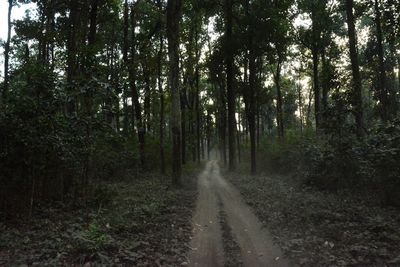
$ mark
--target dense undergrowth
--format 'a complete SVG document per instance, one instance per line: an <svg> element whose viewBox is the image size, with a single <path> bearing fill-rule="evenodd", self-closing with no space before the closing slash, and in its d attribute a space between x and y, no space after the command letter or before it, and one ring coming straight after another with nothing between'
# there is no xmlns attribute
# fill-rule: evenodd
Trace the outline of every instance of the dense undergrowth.
<svg viewBox="0 0 400 267"><path fill-rule="evenodd" d="M187 261L185 256L191 231L191 215L196 195L195 177L197 172L192 169L187 169L184 179L185 186L181 189L171 188L169 179L161 175L147 172L138 177L131 172L125 173L123 179L114 179L114 182L103 182L97 185L90 196L86 205L82 204L73 206L57 202L50 205L42 205L36 208L31 218L27 220L8 221L0 224L0 266L14 266L18 265L41 266L68 265L82 265L86 264L103 265L150 266L176 266Z"/></svg>
<svg viewBox="0 0 400 267"><path fill-rule="evenodd" d="M373 197L367 198L363 196L356 197L348 193L323 192L302 184L295 178L291 176L265 175L250 176L243 173L238 174L230 174L229 178L240 190L244 198L253 209L266 227L271 231L275 240L289 257L301 266L400 266L400 231L398 227L400 223L400 217L397 208L383 208L375 202Z"/></svg>
<svg viewBox="0 0 400 267"><path fill-rule="evenodd" d="M305 184L315 186L320 189L332 191L351 190L355 192L369 191L375 194L383 204L400 206L400 198L398 192L400 192L400 120L396 120L385 126L376 126L364 138L360 140L350 133L345 132L328 135L321 134L318 138L314 133L306 132L302 135L289 132L286 138L280 141L273 137L269 137L261 142L258 162L264 172L283 174L295 174L298 179Z"/></svg>

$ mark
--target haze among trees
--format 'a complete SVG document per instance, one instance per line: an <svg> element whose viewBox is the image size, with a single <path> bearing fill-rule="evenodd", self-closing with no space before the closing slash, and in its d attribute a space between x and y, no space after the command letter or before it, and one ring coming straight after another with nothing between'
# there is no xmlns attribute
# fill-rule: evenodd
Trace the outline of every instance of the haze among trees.
<svg viewBox="0 0 400 267"><path fill-rule="evenodd" d="M146 245L129 246L116 240L129 228L141 233L147 222L171 212L180 218L181 226L171 232L179 236L175 241L165 238L165 250L172 241L182 255L191 230L190 222L196 194L196 177L206 162L217 160L225 175L238 187L247 202L270 201L275 194L255 193L259 188L279 186L286 179L295 185L299 198L305 199L304 187L316 194L327 192L339 200L345 194L375 203L382 212L400 207L400 0L8 0L7 38L2 40L4 65L0 82L0 230L4 242L0 241L0 266L27 263L29 259L17 261L19 242L12 249L13 229L21 224L30 231L37 225L43 227L44 214L70 216L80 219L82 239L58 259L65 264L96 262L105 263L101 257L119 249L118 263L152 265L155 258L147 257L158 250L143 252L143 257L130 254ZM354 252L354 259L364 266L393 261L394 266L400 262L397 249L388 245L386 256L377 254L364 263L358 258L363 252ZM21 20L10 20L16 8L34 2L37 9L28 11ZM116 214L138 206L120 222L125 228L111 233ZM159 233L164 225L179 225L172 216L150 231ZM164 263L173 265L187 263L184 258L170 256ZM258 217L271 208L258 203L255 207ZM129 218L139 218L135 225L125 226ZM83 251L89 255L78 261L74 257ZM327 264L321 258L304 264ZM32 256L30 264L46 261ZM270 182L259 177L276 177ZM326 240L329 249L336 249ZM41 239L35 234L30 240ZM116 246L110 249L107 242Z"/></svg>

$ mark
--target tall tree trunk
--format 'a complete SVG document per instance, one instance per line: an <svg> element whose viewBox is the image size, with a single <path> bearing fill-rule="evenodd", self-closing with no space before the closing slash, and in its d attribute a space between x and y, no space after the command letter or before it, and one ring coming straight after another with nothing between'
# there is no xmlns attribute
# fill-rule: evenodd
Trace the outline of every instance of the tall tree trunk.
<svg viewBox="0 0 400 267"><path fill-rule="evenodd" d="M98 0L92 0L91 2L89 16L89 32L87 38L88 52L85 56L85 63L82 67L84 71L84 76L88 82L93 74L93 67L95 63L95 51L94 46L95 46L97 30ZM86 133L86 138L88 143L90 143L92 136L92 130L93 108L93 96L90 90L84 94L84 112L87 120ZM86 196L88 186L91 169L91 155L90 150L86 153L84 168L85 169L84 176L82 183L85 194ZM113 66L113 55L111 55L111 65ZM113 68L111 66L111 75L112 77Z"/></svg>
<svg viewBox="0 0 400 267"><path fill-rule="evenodd" d="M233 70L233 63L234 59L232 43L233 13L233 0L225 0L225 51L226 55L225 56L226 66L227 92L228 114L228 136L229 158L229 170L232 171L236 169L235 160L235 130L236 126L235 117L235 94L233 86L233 81L234 77Z"/></svg>
<svg viewBox="0 0 400 267"><path fill-rule="evenodd" d="M300 65L298 76L298 80L297 89L299 105L299 114L300 126L300 130L301 136L303 133L303 126L304 128L303 121L303 116L304 118L303 109L303 103L302 99L303 99L301 87L301 76L300 69L301 71L301 67Z"/></svg>
<svg viewBox="0 0 400 267"><path fill-rule="evenodd" d="M182 184L181 183L181 115L180 98L179 65L179 45L180 21L182 4L182 0L168 0L167 5L167 32L168 44L169 66L169 80L171 99L171 117L172 139L173 152L172 157L173 166L172 179L172 183L176 185Z"/></svg>
<svg viewBox="0 0 400 267"><path fill-rule="evenodd" d="M327 118L328 102L329 83L329 77L327 76L328 68L328 62L325 53L325 49L322 49L321 55L322 67L322 72L323 72L321 81L322 85L322 108L321 113L322 123L321 127L324 128L326 125Z"/></svg>
<svg viewBox="0 0 400 267"><path fill-rule="evenodd" d="M283 102L280 81L281 83L281 64L280 59L278 59L278 63L276 68L276 72L274 76L277 92L277 115L278 133L278 137L283 139L284 135L284 131L283 112Z"/></svg>
<svg viewBox="0 0 400 267"><path fill-rule="evenodd" d="M357 41L355 29L355 20L353 12L353 0L346 0L346 11L347 17L348 33L350 53L351 65L353 77L353 90L352 94L354 111L356 123L356 133L359 138L362 138L363 134L363 125L362 92L362 88L360 72L359 67L357 47Z"/></svg>
<svg viewBox="0 0 400 267"><path fill-rule="evenodd" d="M220 94L219 113L220 121L219 125L220 125L219 129L220 141L220 148L221 158L222 158L224 162L224 166L226 167L228 163L227 159L226 146L226 130L227 126L226 103L226 90L223 82L219 85L220 90Z"/></svg>
<svg viewBox="0 0 400 267"><path fill-rule="evenodd" d="M207 110L206 124L207 138L207 159L210 160L211 146L211 116L209 110Z"/></svg>
<svg viewBox="0 0 400 267"><path fill-rule="evenodd" d="M123 22L124 20L123 29L123 45L122 49L123 59L124 65L129 74L130 73L130 69L129 65L130 65L128 54L129 46L128 38L129 32L129 9L128 0L124 0L124 5ZM129 133L128 126L129 128L129 114L127 101L128 93L128 86L127 82L124 82L124 118L124 131L126 135ZM134 114L134 106L132 102L132 130L134 127L134 118L133 120Z"/></svg>
<svg viewBox="0 0 400 267"><path fill-rule="evenodd" d="M157 70L158 74L158 84L160 107L160 120L159 131L160 153L161 169L161 173L164 174L166 173L165 155L164 148L164 141L165 119L165 114L164 116L165 109L164 92L162 84L163 84L162 65L163 54L164 44L164 38L162 33L160 33L159 40L160 45L158 55L158 66ZM157 4L158 4L160 15L159 19L161 22L162 18L162 4L161 0L158 0Z"/></svg>
<svg viewBox="0 0 400 267"><path fill-rule="evenodd" d="M67 45L67 79L68 89L71 100L67 104L66 109L66 113L71 116L76 110L75 105L76 100L71 98L75 90L74 87L74 79L76 72L77 65L77 61L76 57L77 55L76 42L77 29L78 25L77 19L78 20L78 5L75 1L71 1L69 7L70 11L69 16L69 25Z"/></svg>
<svg viewBox="0 0 400 267"><path fill-rule="evenodd" d="M252 23L249 23L248 28L248 42L249 70L249 85L244 95L245 102L250 135L250 143L251 165L251 173L255 175L256 169L256 116L255 97L256 75L256 60L254 48L254 35L252 27ZM248 17L250 18L249 7L250 1L246 1L246 12Z"/></svg>
<svg viewBox="0 0 400 267"><path fill-rule="evenodd" d="M400 94L400 56L398 59L398 63L397 67L398 71L398 94Z"/></svg>
<svg viewBox="0 0 400 267"><path fill-rule="evenodd" d="M2 91L0 91L0 108L1 108L3 101L7 96L7 95L9 88L9 54L10 50L11 32L11 26L12 28L11 21L11 17L13 5L13 0L9 0L8 2L9 6L8 6L7 27L7 38L4 49L4 82L3 86L4 86Z"/></svg>
<svg viewBox="0 0 400 267"><path fill-rule="evenodd" d="M380 111L381 117L383 121L387 121L388 117L388 104L387 97L386 78L384 60L384 55L383 42L381 22L381 13L379 4L378 0L374 0L375 18L376 27L377 33L377 38L378 60L378 92L380 103Z"/></svg>
<svg viewBox="0 0 400 267"><path fill-rule="evenodd" d="M197 18L196 16L195 33L195 53L196 59L195 80L195 84L196 88L195 97L195 101L196 123L196 140L197 162L200 163L201 149L200 145L201 135L200 137L201 122L200 118L201 114L200 107L200 73L199 66L200 56L201 50L200 52L198 41L199 41L198 32Z"/></svg>
<svg viewBox="0 0 400 267"><path fill-rule="evenodd" d="M145 81L144 90L144 123L143 127L145 132L150 132L151 128L150 124L151 118L151 89L150 72L146 66L148 63L144 61L142 65L143 69L144 83Z"/></svg>
<svg viewBox="0 0 400 267"><path fill-rule="evenodd" d="M237 142L238 162L240 163L241 161L241 144L240 140L241 134L241 124L240 107L240 101L238 101L237 105L237 109L239 114L238 115L238 119L236 128L237 130L236 136Z"/></svg>
<svg viewBox="0 0 400 267"><path fill-rule="evenodd" d="M181 160L183 165L187 164L186 163L186 141L187 137L186 132L186 124L187 126L186 120L187 122L186 115L186 102L187 92L186 83L182 88L182 92L180 93L181 113Z"/></svg>
<svg viewBox="0 0 400 267"><path fill-rule="evenodd" d="M313 77L314 99L315 119L316 129L317 133L320 129L321 125L321 119L320 96L320 89L318 69L319 67L319 30L318 31L317 26L316 9L315 4L313 4L311 16L312 22L312 46L311 53L312 51L313 71Z"/></svg>
<svg viewBox="0 0 400 267"><path fill-rule="evenodd" d="M129 67L129 77L132 96L132 104L134 108L136 120L137 130L139 145L139 150L141 166L144 167L145 163L145 130L143 124L142 113L142 109L139 100L139 96L138 91L136 87L136 74L137 76L135 64L136 52L136 39L135 28L136 24L135 11L135 6L139 3L137 2L131 6L131 36L132 40L131 49L131 55Z"/></svg>
<svg viewBox="0 0 400 267"><path fill-rule="evenodd" d="M311 127L312 126L311 115L311 106L313 95L313 91L314 93L313 87L310 87L308 99L307 110L306 119L306 123L307 127Z"/></svg>

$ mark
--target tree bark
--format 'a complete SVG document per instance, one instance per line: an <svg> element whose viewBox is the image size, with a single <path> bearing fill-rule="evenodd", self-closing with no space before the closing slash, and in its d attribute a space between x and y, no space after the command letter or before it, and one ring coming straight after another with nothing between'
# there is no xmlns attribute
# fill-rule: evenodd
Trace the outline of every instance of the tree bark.
<svg viewBox="0 0 400 267"><path fill-rule="evenodd" d="M226 51L225 60L226 66L227 92L228 114L228 137L229 159L229 170L232 171L236 169L235 158L235 130L236 126L235 113L235 94L233 86L233 64L234 58L232 46L233 9L233 0L225 0L225 47Z"/></svg>
<svg viewBox="0 0 400 267"><path fill-rule="evenodd" d="M347 17L348 33L350 54L351 64L353 79L353 90L352 94L353 98L353 104L356 123L356 133L358 138L362 138L363 134L363 125L362 92L362 88L360 72L359 67L357 47L357 41L355 29L355 20L353 12L353 0L346 0L346 11Z"/></svg>
<svg viewBox="0 0 400 267"><path fill-rule="evenodd" d="M187 92L186 85L188 84L184 84L180 93L181 113L181 160L183 165L187 164L186 163L186 138L187 140L186 133L186 109L186 102Z"/></svg>
<svg viewBox="0 0 400 267"><path fill-rule="evenodd" d="M67 78L68 90L70 99L66 106L66 114L71 115L76 111L75 108L76 100L72 97L75 90L74 87L74 78L76 73L77 63L76 35L78 24L77 20L78 14L78 8L77 3L71 0L69 8L70 10L69 19L69 25L67 45Z"/></svg>
<svg viewBox="0 0 400 267"><path fill-rule="evenodd" d="M158 55L158 66L157 70L158 74L158 84L160 107L160 120L159 131L160 153L161 169L161 173L164 174L166 173L165 155L164 148L164 141L165 121L165 117L164 113L165 111L165 107L164 92L162 84L163 84L162 67L162 63L164 44L164 40L163 35L164 34L160 33L159 40L160 45ZM158 4L160 16L159 19L161 22L162 18L162 4L161 0L158 0L157 4Z"/></svg>
<svg viewBox="0 0 400 267"><path fill-rule="evenodd" d="M123 28L123 45L122 49L123 61L128 72L128 74L130 73L130 69L129 65L130 65L128 54L129 48L129 43L128 39L129 31L129 9L128 0L124 0L124 8L123 19L124 23ZM125 134L129 134L128 126L129 128L129 114L127 101L128 93L128 85L125 81L124 84L124 130ZM134 124L134 118L133 120L134 114L134 106L132 102L132 129Z"/></svg>
<svg viewBox="0 0 400 267"><path fill-rule="evenodd" d="M220 90L219 91L220 95L219 112L219 123L220 149L221 159L223 159L224 165L226 167L228 163L226 149L226 130L227 126L226 103L226 91L225 87L224 82L221 82L219 86Z"/></svg>
<svg viewBox="0 0 400 267"><path fill-rule="evenodd" d="M277 115L278 133L278 137L282 139L284 136L284 129L283 114L283 110L282 105L283 107L283 102L280 81L281 83L281 64L280 59L278 59L278 63L276 68L276 72L274 76L275 77L275 81L277 92Z"/></svg>
<svg viewBox="0 0 400 267"><path fill-rule="evenodd" d="M201 124L200 97L200 71L199 66L200 56L201 50L200 52L198 41L199 41L197 20L199 19L196 16L195 33L195 56L196 60L195 79L196 92L195 93L195 101L196 123L196 148L197 156L196 154L197 162L200 163L201 158L201 140L200 132L201 128Z"/></svg>
<svg viewBox="0 0 400 267"><path fill-rule="evenodd" d="M172 183L175 185L181 185L181 118L180 95L179 66L179 45L180 21L182 4L182 0L168 0L167 5L167 32L168 44L169 66L169 80L171 99L171 117L172 139L173 152L172 157L173 166L172 171Z"/></svg>
<svg viewBox="0 0 400 267"><path fill-rule="evenodd" d="M319 50L318 46L319 34L319 29L318 31L317 26L316 9L315 4L313 4L312 9L311 17L312 21L312 46L311 50L312 54L313 67L314 101L315 117L316 131L318 132L320 129L321 125L320 92L319 76L318 72L319 64Z"/></svg>
<svg viewBox="0 0 400 267"><path fill-rule="evenodd" d="M136 86L136 76L137 76L135 64L136 52L136 42L135 27L136 23L135 12L135 7L138 3L137 1L135 6L134 3L131 7L131 38L132 38L130 63L128 64L129 68L129 77L132 96L132 104L134 107L134 111L136 119L137 130L139 145L140 163L143 168L145 164L145 130L143 124L142 113L142 109L139 100L139 95Z"/></svg>
<svg viewBox="0 0 400 267"><path fill-rule="evenodd" d="M248 109L248 121L250 138L251 158L251 173L255 175L256 169L256 137L255 104L254 94L255 82L255 60L253 48L252 47L250 51L249 66L249 77L248 100L247 100L249 108Z"/></svg>
<svg viewBox="0 0 400 267"><path fill-rule="evenodd" d="M383 42L381 22L381 13L379 4L378 0L374 0L375 18L376 27L377 33L377 38L378 60L378 92L380 104L379 103L380 109L380 113L382 121L387 121L388 117L388 104L387 97L386 78L384 60L384 55Z"/></svg>
<svg viewBox="0 0 400 267"><path fill-rule="evenodd" d="M13 0L8 0L9 6L8 5L7 26L7 37L4 49L4 80L3 89L0 93L0 109L1 107L3 102L7 95L9 88L9 54L10 50L11 32L11 26L12 28L11 21L11 17L13 5Z"/></svg>

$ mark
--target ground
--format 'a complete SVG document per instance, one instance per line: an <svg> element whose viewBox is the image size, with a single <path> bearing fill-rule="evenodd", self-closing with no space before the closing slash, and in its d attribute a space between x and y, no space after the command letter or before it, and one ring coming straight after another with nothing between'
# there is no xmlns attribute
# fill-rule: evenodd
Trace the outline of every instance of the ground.
<svg viewBox="0 0 400 267"><path fill-rule="evenodd" d="M128 266L178 266L187 261L185 257L191 232L191 218L196 198L195 181L197 176L195 172L184 176L185 186L181 189L170 188L170 179L164 176L149 173L141 175L140 178L129 175L117 183L102 184L90 203L73 207L61 204L37 207L32 217L0 224L0 266L96 266L100 265L111 266L119 265Z"/></svg>
<svg viewBox="0 0 400 267"><path fill-rule="evenodd" d="M199 177L198 184L199 196L193 220L193 238L190 246L192 249L189 255L189 265L194 266L231 266L235 264L247 266L290 266L289 262L285 260L280 249L275 246L269 233L262 225L260 221L250 209L242 200L239 192L228 182L220 175L220 167L216 161L211 161L207 163L204 171ZM233 258L240 258L238 260L227 262ZM228 244L236 242L237 246L233 245Z"/></svg>
<svg viewBox="0 0 400 267"><path fill-rule="evenodd" d="M303 185L296 176L262 175L250 176L243 173L225 174L229 179L241 192L243 197L260 219L265 227L269 229L273 236L274 240L295 263L302 266L400 266L400 214L398 209L380 205L372 195L362 194L355 192L341 192L337 193L322 191Z"/></svg>
<svg viewBox="0 0 400 267"><path fill-rule="evenodd" d="M32 217L0 223L0 266L52 266L56 265L93 266L101 265L112 266L230 266L400 266L400 216L398 209L381 206L370 197L358 194L325 192L303 185L295 176L261 175L250 176L240 171L233 173L222 171L217 161L208 161L201 171L193 171L185 175L183 188L175 189L171 187L169 179L158 174L148 173L139 177L127 176L119 182L101 184L89 202L74 206L62 204L37 207Z"/></svg>

